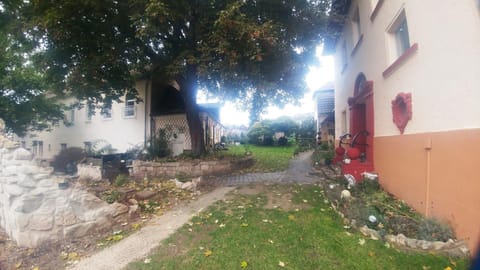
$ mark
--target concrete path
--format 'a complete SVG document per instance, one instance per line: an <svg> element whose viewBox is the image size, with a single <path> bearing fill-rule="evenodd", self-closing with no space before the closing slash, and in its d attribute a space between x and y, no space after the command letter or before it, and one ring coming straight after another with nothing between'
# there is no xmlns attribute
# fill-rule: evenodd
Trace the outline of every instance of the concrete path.
<svg viewBox="0 0 480 270"><path fill-rule="evenodd" d="M213 191L200 197L199 199L187 205L177 207L168 212L164 215L153 219L147 225L125 239L89 257L83 259L76 265L70 268L74 270L106 270L121 269L131 262L140 260L144 258L149 254L151 250L159 245L161 241L167 238L190 219L192 215L201 211L218 200L223 199L226 194L237 186L250 183L259 182L274 182L278 183L287 182L297 182L306 183L318 180L310 175L312 169L310 157L314 151L302 152L295 158L291 160L287 171L270 173L253 173L235 176L220 177L216 179L221 186Z"/></svg>
<svg viewBox="0 0 480 270"><path fill-rule="evenodd" d="M234 189L233 187L220 187L213 191L202 196L195 201L187 205L177 207L168 212L164 215L152 219L146 226L141 228L140 230L114 245L110 246L91 256L83 259L76 265L68 269L81 270L106 270L121 269L125 267L128 263L139 260L147 256L151 250L159 245L161 241L167 238L187 222L191 219L192 215L201 211L218 200L222 199L228 192Z"/></svg>

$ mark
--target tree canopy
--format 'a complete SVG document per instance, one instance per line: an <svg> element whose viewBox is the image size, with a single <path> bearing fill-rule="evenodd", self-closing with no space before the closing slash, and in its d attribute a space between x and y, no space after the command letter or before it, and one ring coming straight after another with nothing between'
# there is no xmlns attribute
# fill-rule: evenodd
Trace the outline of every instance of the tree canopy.
<svg viewBox="0 0 480 270"><path fill-rule="evenodd" d="M330 4L328 0L169 0L104 0L94 1L62 0L32 0L28 2L14 1L21 10L22 21L25 21L23 32L37 42L38 67L47 83L46 87L60 96L66 94L91 103L116 101L127 92L131 95L137 95L134 85L135 80L144 79L178 83L185 103L194 152L199 153L204 149L202 142L203 135L196 105L196 94L199 89L204 89L223 100L240 100L249 110L255 119L267 104L279 105L296 100L305 91L304 78L310 64L315 58L315 50L325 34L326 18ZM14 8L6 5L4 9L9 10Z"/></svg>
<svg viewBox="0 0 480 270"><path fill-rule="evenodd" d="M20 22L22 16L20 3L5 3L0 10L0 118L4 119L7 129L21 136L30 130L37 130L47 128L53 122L57 122L63 118L62 109L60 105L52 100L52 96L47 96L42 74L35 67L34 62L35 56L34 49L38 44L32 38L29 32L24 32L23 26Z"/></svg>

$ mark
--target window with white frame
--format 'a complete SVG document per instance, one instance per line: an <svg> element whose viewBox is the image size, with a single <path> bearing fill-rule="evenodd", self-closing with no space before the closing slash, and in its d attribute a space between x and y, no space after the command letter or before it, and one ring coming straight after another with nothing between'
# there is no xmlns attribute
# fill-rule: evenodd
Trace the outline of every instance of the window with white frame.
<svg viewBox="0 0 480 270"><path fill-rule="evenodd" d="M355 45L359 42L361 35L361 31L360 16L359 7L357 6L353 14L351 22L352 32L352 41L355 48Z"/></svg>
<svg viewBox="0 0 480 270"><path fill-rule="evenodd" d="M86 121L89 122L91 121L94 113L94 106L91 104L89 104L87 103L85 111L86 111Z"/></svg>
<svg viewBox="0 0 480 270"><path fill-rule="evenodd" d="M104 119L111 119L112 117L112 104L104 104L102 108L102 112L101 112L103 120Z"/></svg>
<svg viewBox="0 0 480 270"><path fill-rule="evenodd" d="M404 10L402 10L390 27L389 32L392 37L393 43L393 48L392 50L395 57L393 58L398 58L408 50L411 46L409 36L408 25L406 16Z"/></svg>
<svg viewBox="0 0 480 270"><path fill-rule="evenodd" d="M124 113L124 117L126 118L130 118L135 117L135 101L134 99L130 99L125 102Z"/></svg>

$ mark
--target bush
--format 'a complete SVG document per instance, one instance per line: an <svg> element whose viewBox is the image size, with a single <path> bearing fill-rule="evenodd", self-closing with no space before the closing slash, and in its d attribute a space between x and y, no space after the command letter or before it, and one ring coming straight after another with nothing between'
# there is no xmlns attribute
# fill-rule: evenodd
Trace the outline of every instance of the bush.
<svg viewBox="0 0 480 270"><path fill-rule="evenodd" d="M150 159L160 158L169 156L171 152L169 148L167 135L165 129L160 129L152 136L150 144L147 148L148 155Z"/></svg>
<svg viewBox="0 0 480 270"><path fill-rule="evenodd" d="M265 137L263 141L263 145L266 146L272 146L274 145L274 141L272 137Z"/></svg>
<svg viewBox="0 0 480 270"><path fill-rule="evenodd" d="M288 144L288 139L284 136L282 137L280 137L277 142L279 146L287 146Z"/></svg>
<svg viewBox="0 0 480 270"><path fill-rule="evenodd" d="M123 174L120 174L115 178L114 183L116 186L122 186L126 184L128 180L128 177L127 176Z"/></svg>
<svg viewBox="0 0 480 270"><path fill-rule="evenodd" d="M56 172L63 172L68 174L72 174L76 173L77 169L76 165L82 160L86 157L86 155L83 149L78 147L70 147L60 151L58 155L55 156L51 164Z"/></svg>
<svg viewBox="0 0 480 270"><path fill-rule="evenodd" d="M418 234L417 238L430 241L438 240L442 241L446 241L449 239L453 239L454 235L452 229L446 224L442 223L436 219L432 218L426 218L421 220L418 228Z"/></svg>

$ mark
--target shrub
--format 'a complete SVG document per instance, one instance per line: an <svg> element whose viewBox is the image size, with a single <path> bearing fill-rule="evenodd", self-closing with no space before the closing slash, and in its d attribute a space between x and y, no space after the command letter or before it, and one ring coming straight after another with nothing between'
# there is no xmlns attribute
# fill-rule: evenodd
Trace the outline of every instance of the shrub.
<svg viewBox="0 0 480 270"><path fill-rule="evenodd" d="M149 154L150 159L160 158L169 156L171 152L169 148L167 135L165 129L160 129L152 136L150 144L147 148L148 156Z"/></svg>
<svg viewBox="0 0 480 270"><path fill-rule="evenodd" d="M266 146L272 146L274 145L274 141L272 137L265 137L263 141L263 145Z"/></svg>
<svg viewBox="0 0 480 270"><path fill-rule="evenodd" d="M112 190L112 191L104 193L103 198L107 203L111 204L119 200L121 196L120 192L116 191L117 190Z"/></svg>
<svg viewBox="0 0 480 270"><path fill-rule="evenodd" d="M123 174L118 174L120 175L117 175L114 181L114 184L117 186L122 186L126 184L128 180L128 177L127 176Z"/></svg>
<svg viewBox="0 0 480 270"><path fill-rule="evenodd" d="M76 165L82 160L86 157L84 150L78 147L70 147L60 151L58 155L55 156L52 162L52 165L55 171L59 172L63 172L69 174L74 174L77 170Z"/></svg>
<svg viewBox="0 0 480 270"><path fill-rule="evenodd" d="M426 218L421 220L418 229L418 234L416 238L431 241L438 240L442 241L446 241L449 239L453 239L454 235L452 229L448 225L443 223L436 219L432 218Z"/></svg>
<svg viewBox="0 0 480 270"><path fill-rule="evenodd" d="M284 136L282 137L280 137L277 142L279 146L287 146L288 144L288 139Z"/></svg>

